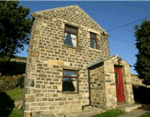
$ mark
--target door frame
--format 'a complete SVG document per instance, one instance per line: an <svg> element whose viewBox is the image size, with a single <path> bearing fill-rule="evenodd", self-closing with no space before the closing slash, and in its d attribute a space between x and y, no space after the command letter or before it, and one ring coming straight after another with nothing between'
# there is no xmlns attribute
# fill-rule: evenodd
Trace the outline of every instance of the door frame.
<svg viewBox="0 0 150 117"><path fill-rule="evenodd" d="M115 67L121 67L122 80L123 88L124 101L119 103L117 98L117 105L123 104L126 103L125 98L125 93L124 88L125 90L124 84L124 80L122 79L124 79L123 75L123 71L124 67L123 65L115 65L114 63L114 75L115 73ZM117 90L116 92L116 99L117 97ZM115 77L115 81L116 83L116 79ZM116 84L115 87L116 89Z"/></svg>

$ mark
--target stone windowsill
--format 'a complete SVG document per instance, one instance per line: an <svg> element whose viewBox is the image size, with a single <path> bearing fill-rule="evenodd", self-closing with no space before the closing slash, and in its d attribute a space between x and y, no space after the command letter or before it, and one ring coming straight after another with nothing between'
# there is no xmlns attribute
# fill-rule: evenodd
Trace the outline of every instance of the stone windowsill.
<svg viewBox="0 0 150 117"><path fill-rule="evenodd" d="M62 47L65 47L75 49L81 49L82 47L81 46L75 47L67 45L64 45L63 43Z"/></svg>
<svg viewBox="0 0 150 117"><path fill-rule="evenodd" d="M62 97L67 97L65 96L70 97L78 96L82 95L76 92L62 92Z"/></svg>
<svg viewBox="0 0 150 117"><path fill-rule="evenodd" d="M95 49L93 48L88 48L91 50L95 51L102 52L102 50Z"/></svg>

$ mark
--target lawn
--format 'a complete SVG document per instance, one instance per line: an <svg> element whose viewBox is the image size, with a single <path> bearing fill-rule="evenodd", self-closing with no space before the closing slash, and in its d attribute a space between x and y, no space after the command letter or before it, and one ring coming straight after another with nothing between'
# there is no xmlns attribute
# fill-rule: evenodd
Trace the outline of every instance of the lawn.
<svg viewBox="0 0 150 117"><path fill-rule="evenodd" d="M21 117L22 116L22 112L18 110L13 110L9 116L10 117Z"/></svg>
<svg viewBox="0 0 150 117"><path fill-rule="evenodd" d="M120 115L125 114L125 112L117 109L111 109L113 110L109 110L101 114L95 115L91 117L118 117ZM11 99L15 100L18 99L23 99L23 89L17 88L19 89L15 89L6 91L7 95L9 95ZM21 117L21 111L17 110L13 110L9 117ZM142 117L146 117L150 116L150 113L144 116L140 116Z"/></svg>
<svg viewBox="0 0 150 117"><path fill-rule="evenodd" d="M111 109L113 110L109 110L101 114L95 115L91 117L119 117L117 116L122 115L126 113L126 112L116 109Z"/></svg>
<svg viewBox="0 0 150 117"><path fill-rule="evenodd" d="M19 88L17 89L15 89L6 91L7 95L9 95L11 99L15 100L19 99L23 99L23 89Z"/></svg>
<svg viewBox="0 0 150 117"><path fill-rule="evenodd" d="M19 89L15 89L6 91L7 95L9 95L12 100L23 99L23 89L17 88ZM21 117L22 116L22 112L19 110L13 110L9 116L10 117Z"/></svg>
<svg viewBox="0 0 150 117"><path fill-rule="evenodd" d="M148 112L143 115L139 117L150 117L150 112Z"/></svg>

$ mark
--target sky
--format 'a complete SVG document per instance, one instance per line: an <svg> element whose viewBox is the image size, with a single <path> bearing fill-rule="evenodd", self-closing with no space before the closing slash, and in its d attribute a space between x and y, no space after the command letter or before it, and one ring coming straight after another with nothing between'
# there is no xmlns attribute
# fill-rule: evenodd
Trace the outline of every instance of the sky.
<svg viewBox="0 0 150 117"><path fill-rule="evenodd" d="M150 1L144 1L146 2L139 1L133 2L135 1L118 1L114 2L110 1L82 1L20 1L20 5L22 5L27 8L27 7L30 8L30 14L35 12L37 11L55 8L58 7L62 7L72 5L77 5L82 8L85 12L95 20L102 28L108 32L109 36L109 41L110 55L112 56L116 54L117 54L123 59L133 66L130 69L130 70L132 74L137 74L137 73L134 69L134 65L136 61L136 56L135 56L138 52L138 51L135 46L136 40L135 36L134 35L134 27L135 25L139 25L144 21L139 19L143 19L148 16L147 20L150 20L150 9ZM26 44L24 51L21 51L23 52L17 54L18 56L27 57L28 55L27 51L28 47ZM126 26L116 29L115 28L119 27L125 25L126 25ZM137 20L141 20L137 22L136 22ZM129 23L133 24L128 25ZM134 23L131 22L135 22L136 23Z"/></svg>

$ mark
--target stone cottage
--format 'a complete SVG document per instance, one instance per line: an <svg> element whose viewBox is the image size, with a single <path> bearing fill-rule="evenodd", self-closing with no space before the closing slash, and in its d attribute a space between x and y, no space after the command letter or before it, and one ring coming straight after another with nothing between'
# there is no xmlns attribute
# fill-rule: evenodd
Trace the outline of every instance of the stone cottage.
<svg viewBox="0 0 150 117"><path fill-rule="evenodd" d="M60 112L67 111L76 112L81 111L84 107L89 106L98 108L109 109L116 108L118 104L126 103L130 104L134 103L133 91L131 83L130 65L125 61L117 55L111 57L108 42L108 33L77 5L72 5L74 6L70 6L40 11L33 13L32 15L34 19L28 53L28 57L27 61L24 94L24 101L23 116L27 117L31 116L35 113L46 115L47 114L62 113Z"/></svg>

